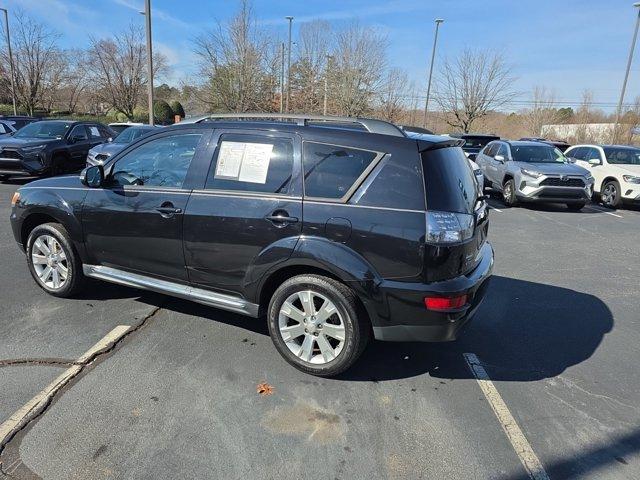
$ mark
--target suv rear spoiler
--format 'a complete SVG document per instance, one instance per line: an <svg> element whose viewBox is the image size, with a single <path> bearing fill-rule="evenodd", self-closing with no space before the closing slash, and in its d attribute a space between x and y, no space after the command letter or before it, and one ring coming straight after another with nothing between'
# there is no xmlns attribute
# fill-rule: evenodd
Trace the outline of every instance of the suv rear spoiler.
<svg viewBox="0 0 640 480"><path fill-rule="evenodd" d="M405 133L397 126L389 122L376 119L356 117L347 117L297 114L275 113L223 113L221 114L209 114L192 120L187 118L186 123L191 123L210 120L212 121L229 119L240 120L285 120L292 121L301 126L312 126L323 123L329 124L354 124L361 125L367 132L402 137L406 137Z"/></svg>

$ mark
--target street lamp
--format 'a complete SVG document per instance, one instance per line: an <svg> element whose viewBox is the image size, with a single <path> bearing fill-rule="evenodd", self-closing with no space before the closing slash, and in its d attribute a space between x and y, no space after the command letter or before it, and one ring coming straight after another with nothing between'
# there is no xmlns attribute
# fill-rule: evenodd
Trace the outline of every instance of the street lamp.
<svg viewBox="0 0 640 480"><path fill-rule="evenodd" d="M145 16L146 26L146 44L147 56L148 78L148 99L149 121L149 125L154 125L153 98L153 70L152 47L151 15L151 0L145 0L145 11L140 13Z"/></svg>
<svg viewBox="0 0 640 480"><path fill-rule="evenodd" d="M284 113L284 102L285 88L284 84L285 72L285 46L284 42L281 42L281 47L280 52L281 60L280 83L280 113Z"/></svg>
<svg viewBox="0 0 640 480"><path fill-rule="evenodd" d="M12 99L14 115L17 115L17 106L15 92L15 76L13 60L11 47L9 27L8 16L8 11L4 8L0 8L4 12L5 26L7 46L9 58L10 68L11 81Z"/></svg>
<svg viewBox="0 0 640 480"><path fill-rule="evenodd" d="M617 139L617 134L626 88L627 82L633 58L638 31L640 24L640 2L635 2L632 7L638 8L638 14L628 59L626 70L616 114L613 132L613 138L612 143L616 143Z"/></svg>
<svg viewBox="0 0 640 480"><path fill-rule="evenodd" d="M291 57L292 35L292 26L293 16L286 16L285 19L289 20L288 33L288 49L287 72L287 82L286 105L286 111L289 112L289 107L291 84L290 86L291 80L291 74L290 70L291 64Z"/></svg>
<svg viewBox="0 0 640 480"><path fill-rule="evenodd" d="M425 105L423 121L423 127L426 127L427 121L427 114L430 94L432 77L433 68L438 36L439 25L445 21L442 19L436 19L435 22L436 26L433 46L430 67L429 71L428 84Z"/></svg>

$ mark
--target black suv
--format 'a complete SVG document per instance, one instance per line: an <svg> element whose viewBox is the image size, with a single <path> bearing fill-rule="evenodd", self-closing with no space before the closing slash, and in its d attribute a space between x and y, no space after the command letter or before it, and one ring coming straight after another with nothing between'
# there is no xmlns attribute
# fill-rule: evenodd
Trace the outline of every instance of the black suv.
<svg viewBox="0 0 640 480"><path fill-rule="evenodd" d="M5 179L12 176L29 176L56 175L61 173L77 171L84 167L89 149L115 136L114 132L102 124L91 122L81 122L65 120L44 120L34 122L24 126L11 135L0 138L0 179Z"/></svg>
<svg viewBox="0 0 640 480"><path fill-rule="evenodd" d="M495 135L489 134L461 133L450 134L451 137L464 140L465 142L462 148L465 153L470 160L474 161L478 153L491 141L500 140L500 137Z"/></svg>
<svg viewBox="0 0 640 480"><path fill-rule="evenodd" d="M279 121L243 114L244 121L221 118L164 128L139 139L101 165L88 167L78 176L65 176L32 182L14 194L11 222L16 240L25 251L30 271L38 285L54 296L71 297L90 277L173 295L252 317L266 315L274 345L286 360L303 371L323 377L338 374L354 363L371 337L392 341L453 341L483 300L493 264L493 250L486 240L488 228L487 206L457 139L419 134L408 136L392 124L375 120L277 115Z"/></svg>

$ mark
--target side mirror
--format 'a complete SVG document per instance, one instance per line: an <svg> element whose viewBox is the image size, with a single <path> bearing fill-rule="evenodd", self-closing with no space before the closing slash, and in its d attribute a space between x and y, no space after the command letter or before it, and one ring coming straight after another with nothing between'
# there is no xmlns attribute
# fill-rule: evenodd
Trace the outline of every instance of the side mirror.
<svg viewBox="0 0 640 480"><path fill-rule="evenodd" d="M113 141L113 137L110 137L107 139L107 143L111 143Z"/></svg>
<svg viewBox="0 0 640 480"><path fill-rule="evenodd" d="M592 158L588 160L588 163L593 166L597 166L602 164L601 160Z"/></svg>
<svg viewBox="0 0 640 480"><path fill-rule="evenodd" d="M102 165L95 165L84 168L80 175L80 180L82 184L91 188L96 188L101 187L104 181L104 169Z"/></svg>
<svg viewBox="0 0 640 480"><path fill-rule="evenodd" d="M501 163L504 163L505 161L505 157L502 155L497 155L493 158L497 161Z"/></svg>

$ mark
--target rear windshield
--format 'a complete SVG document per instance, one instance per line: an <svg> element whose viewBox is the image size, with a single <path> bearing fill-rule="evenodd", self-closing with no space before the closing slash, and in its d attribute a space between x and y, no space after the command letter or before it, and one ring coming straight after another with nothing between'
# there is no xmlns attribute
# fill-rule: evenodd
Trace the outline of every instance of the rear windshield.
<svg viewBox="0 0 640 480"><path fill-rule="evenodd" d="M422 159L425 183L427 209L434 211L443 211L472 214L479 194L477 184L471 167L462 149L458 147L448 147L423 152Z"/></svg>
<svg viewBox="0 0 640 480"><path fill-rule="evenodd" d="M499 139L499 137L463 137L465 143L463 147L468 148L482 148L490 142Z"/></svg>

